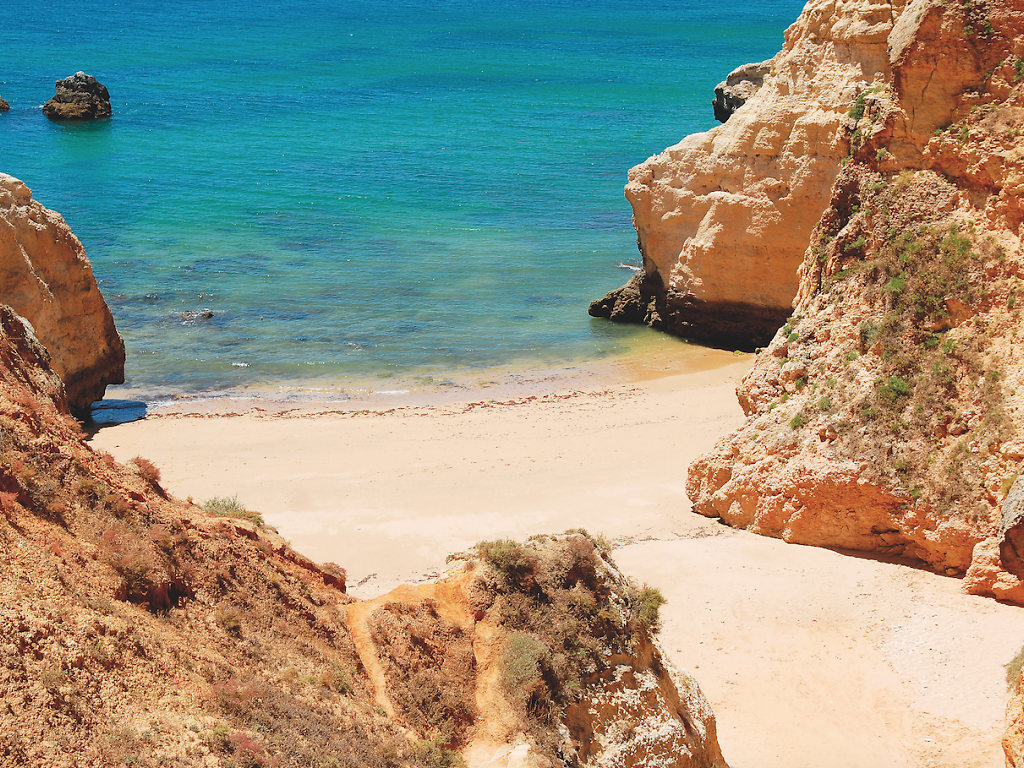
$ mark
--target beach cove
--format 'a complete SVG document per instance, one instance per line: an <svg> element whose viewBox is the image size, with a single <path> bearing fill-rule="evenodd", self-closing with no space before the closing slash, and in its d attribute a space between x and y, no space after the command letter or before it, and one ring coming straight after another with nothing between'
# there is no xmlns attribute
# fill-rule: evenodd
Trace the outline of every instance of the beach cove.
<svg viewBox="0 0 1024 768"><path fill-rule="evenodd" d="M428 580L442 572L446 556L484 539L519 538L581 526L614 540L616 560L632 578L658 586L667 597L661 641L673 662L695 674L715 710L723 753L733 768L813 766L995 766L1001 762L1005 664L1018 649L1024 618L1013 608L959 593L959 582L903 564L794 545L732 529L692 513L684 491L687 464L743 421L733 388L751 362L728 353L688 348L674 364L621 370L587 386L575 381L562 389L548 381L545 391L487 394L432 405L388 404L205 400L156 408L143 420L99 429L91 444L123 461L142 454L162 468L164 487L179 497L238 496L307 556L345 566L354 596L372 598L402 583Z"/></svg>

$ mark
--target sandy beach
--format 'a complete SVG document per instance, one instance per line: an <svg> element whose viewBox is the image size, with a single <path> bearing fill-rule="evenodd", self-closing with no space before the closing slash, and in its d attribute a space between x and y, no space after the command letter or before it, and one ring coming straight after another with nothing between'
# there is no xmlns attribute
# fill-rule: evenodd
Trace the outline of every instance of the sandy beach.
<svg viewBox="0 0 1024 768"><path fill-rule="evenodd" d="M717 714L721 747L732 768L817 768L821 766L1000 766L1005 687L1003 666L1024 643L1024 610L960 594L959 583L903 564L800 546L736 531L692 513L684 490L687 465L742 421L733 386L750 364L751 357L691 348L676 359L628 363L594 378L547 378L531 387L461 390L456 396L337 402L234 398L176 403L152 409L144 420L98 429L91 444L123 461L142 454L161 467L164 487L179 497L233 496L261 514L300 550L317 561L334 561L347 569L353 595L372 597L402 583L440 574L447 555L484 539L517 538L581 527L614 540L616 561L635 578L658 586L666 596L662 642L673 661L696 676Z"/></svg>

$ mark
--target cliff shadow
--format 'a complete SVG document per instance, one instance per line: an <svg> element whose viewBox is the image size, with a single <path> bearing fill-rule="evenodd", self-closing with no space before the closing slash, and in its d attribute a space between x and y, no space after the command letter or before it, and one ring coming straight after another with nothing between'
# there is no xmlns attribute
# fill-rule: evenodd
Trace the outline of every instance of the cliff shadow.
<svg viewBox="0 0 1024 768"><path fill-rule="evenodd" d="M104 399L93 404L82 422L82 428L88 438L92 438L103 428L133 422L145 418L148 412L148 405L145 401L132 400Z"/></svg>

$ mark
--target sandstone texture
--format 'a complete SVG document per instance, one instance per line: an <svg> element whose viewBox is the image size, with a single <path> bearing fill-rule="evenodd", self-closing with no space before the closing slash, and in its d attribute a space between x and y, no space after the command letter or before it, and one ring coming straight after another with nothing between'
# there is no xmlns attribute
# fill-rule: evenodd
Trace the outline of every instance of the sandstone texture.
<svg viewBox="0 0 1024 768"><path fill-rule="evenodd" d="M672 672L653 639L660 596L632 585L613 567L604 543L579 532L518 544L494 541L453 560L443 581L398 589L366 604L347 596L344 570L332 564L316 565L295 551L254 513L230 504L209 512L165 494L156 467L139 456L125 465L91 449L67 407L64 387L26 321L0 304L0 630L0 760L4 765L89 766L127 765L280 766L330 765L351 768L622 766L723 767L712 714L693 679Z"/></svg>
<svg viewBox="0 0 1024 768"><path fill-rule="evenodd" d="M726 79L716 86L714 92L715 96L712 102L713 111L715 119L722 123L726 122L738 108L744 105L763 84L764 78L770 70L771 60L766 62L746 64L738 68L729 74Z"/></svg>
<svg viewBox="0 0 1024 768"><path fill-rule="evenodd" d="M99 290L83 247L60 216L33 200L30 189L19 180L0 173L0 302L6 303L31 323L38 338L50 352L53 369L63 378L71 407L76 411L86 410L93 401L102 398L107 385L124 382L125 351L123 341L115 328L111 314Z"/></svg>
<svg viewBox="0 0 1024 768"><path fill-rule="evenodd" d="M1024 2L997 2L965 6L914 1L890 28L885 78L864 89L853 101L848 134L851 158L837 178L803 259L794 310L736 390L748 422L690 467L687 489L697 512L788 541L912 557L943 573L964 576L967 591L1024 604L1020 498L1015 482L1024 454L1024 366L1019 305L1024 265L1021 237L1024 154L1019 136L1024 130Z"/></svg>
<svg viewBox="0 0 1024 768"><path fill-rule="evenodd" d="M651 325L685 337L749 349L766 343L790 313L798 282L797 274L810 234L829 201L830 190L849 147L850 110L858 94L889 77L887 41L905 2L810 0L798 20L786 30L784 49L773 59L760 87L724 125L689 137L631 170L625 192L631 206L645 273L652 277L657 308L647 319Z"/></svg>
<svg viewBox="0 0 1024 768"><path fill-rule="evenodd" d="M108 117L112 114L109 92L96 78L79 71L73 75L55 82L56 94L42 106L42 111L47 117L57 120L85 120Z"/></svg>

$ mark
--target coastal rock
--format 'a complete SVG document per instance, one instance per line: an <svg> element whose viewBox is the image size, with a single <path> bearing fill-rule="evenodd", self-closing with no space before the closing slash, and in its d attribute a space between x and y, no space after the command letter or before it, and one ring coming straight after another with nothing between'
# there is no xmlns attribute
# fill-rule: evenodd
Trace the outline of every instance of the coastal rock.
<svg viewBox="0 0 1024 768"><path fill-rule="evenodd" d="M5 112L10 110L10 106L8 102L0 96L0 112Z"/></svg>
<svg viewBox="0 0 1024 768"><path fill-rule="evenodd" d="M92 402L102 398L107 385L124 382L125 351L123 341L115 328L111 314L100 292L84 249L60 215L35 202L28 187L18 179L0 173L0 302L6 303L31 323L37 337L50 353L53 368L64 381L70 406L77 411L87 409Z"/></svg>
<svg viewBox="0 0 1024 768"><path fill-rule="evenodd" d="M722 123L726 122L738 108L744 105L763 84L764 78L770 70L771 61L746 64L736 69L727 76L726 80L718 84L714 89L715 96L712 102L713 111L715 119Z"/></svg>
<svg viewBox="0 0 1024 768"><path fill-rule="evenodd" d="M642 323L657 329L662 327L657 302L659 291L658 275L649 276L640 270L624 287L609 292L603 299L591 303L588 312L593 317L606 318L615 322Z"/></svg>
<svg viewBox="0 0 1024 768"><path fill-rule="evenodd" d="M108 89L91 76L79 71L73 75L55 82L56 94L42 106L43 113L52 119L63 120L83 120L109 117L112 113Z"/></svg>
<svg viewBox="0 0 1024 768"><path fill-rule="evenodd" d="M1024 161L1017 138L1024 129L1024 88L1019 84L1017 51L1024 50L1021 2L988 2L982 21L975 7L914 2L891 28L889 76L857 95L847 131L852 158L833 184L829 203L811 236L799 271L800 283L792 313L736 389L747 423L691 465L686 488L696 511L741 527L794 542L911 557L942 573L963 576L965 591L1024 604L1024 530L1020 489L1014 482L1024 455L1024 356L1019 339L1020 275L1024 275L1021 234Z"/></svg>
<svg viewBox="0 0 1024 768"><path fill-rule="evenodd" d="M837 3L826 0L811 0L795 23L786 30L784 49L770 61L761 86L727 122L705 133L694 134L631 170L625 192L632 207L645 274L662 280L658 298L662 328L675 334L730 347L751 348L765 344L790 312L798 284L797 272L811 231L828 202L831 186L849 149L849 113L858 94L890 73L887 38L904 2L879 4L871 0Z"/></svg>

